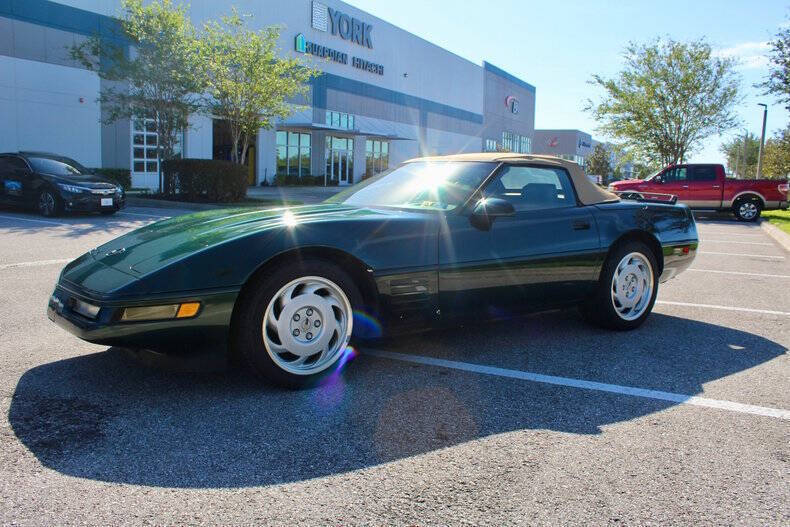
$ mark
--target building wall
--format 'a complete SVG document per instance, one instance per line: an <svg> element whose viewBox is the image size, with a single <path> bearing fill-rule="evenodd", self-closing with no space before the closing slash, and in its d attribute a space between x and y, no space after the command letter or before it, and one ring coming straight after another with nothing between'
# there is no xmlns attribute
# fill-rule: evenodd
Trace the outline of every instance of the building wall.
<svg viewBox="0 0 790 527"><path fill-rule="evenodd" d="M298 56L324 73L312 82L296 113L277 126L314 128L323 123L326 109L355 115L355 180L359 180L365 172L364 147L365 137L390 138L390 165L421 155L481 151L484 135L501 141L503 130L532 137L534 130L535 88L486 62L484 68L343 2L328 0L320 3L372 26L372 49L312 27L312 0L191 0L189 9L196 26L230 12L233 4L255 29L275 24L282 28L279 44L283 56ZM72 155L84 163L112 167L130 167L130 124L126 120L110 124L99 124L108 115L95 103L100 89L108 85L70 59L66 48L96 33L111 37L117 29L117 21L109 17L120 14L121 0L0 0L0 57L4 66L24 60L37 86L21 92L10 74L0 76L0 116L18 115L23 105L29 122L49 123L52 132L31 134L25 122L0 130L0 146L7 150L38 147ZM194 116L185 138L185 154L190 157L213 157L212 119L205 116ZM275 130L261 130L257 141L256 164L258 180L273 179L276 169ZM295 36L302 33L307 40L346 53L350 64L341 64L295 51ZM313 131L313 174L323 173L323 132ZM350 63L355 56L384 66L382 75L352 67ZM519 112L515 114L503 103L509 95L519 100ZM61 132L77 122L82 133ZM57 105L57 111L45 111L43 104ZM75 107L73 95L83 96L83 101ZM33 97L28 91L44 92Z"/></svg>
<svg viewBox="0 0 790 527"><path fill-rule="evenodd" d="M54 152L74 158L87 166L101 166L101 133L99 125L100 109L97 100L99 92L99 79L96 74L85 70L54 64L0 55L0 132L0 151L32 150Z"/></svg>
<svg viewBox="0 0 790 527"><path fill-rule="evenodd" d="M502 143L502 131L507 131L533 139L534 130L536 95L534 87L524 82L514 78L502 70L488 63L484 63L485 75L484 111L485 119L483 134L483 140L492 139ZM517 102L517 112L513 113L512 98Z"/></svg>
<svg viewBox="0 0 790 527"><path fill-rule="evenodd" d="M535 139L533 149L534 153L551 155L576 156L582 157L586 159L592 152L593 148L593 141L590 134L577 130L563 130L541 129L535 131Z"/></svg>

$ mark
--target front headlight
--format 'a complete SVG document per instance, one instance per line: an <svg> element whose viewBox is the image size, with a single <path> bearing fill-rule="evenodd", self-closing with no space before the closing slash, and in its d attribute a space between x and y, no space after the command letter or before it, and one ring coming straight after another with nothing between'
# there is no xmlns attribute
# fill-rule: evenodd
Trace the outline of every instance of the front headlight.
<svg viewBox="0 0 790 527"><path fill-rule="evenodd" d="M89 192L90 189L83 187L61 183L58 183L58 186L63 190L67 192L74 193L78 193Z"/></svg>

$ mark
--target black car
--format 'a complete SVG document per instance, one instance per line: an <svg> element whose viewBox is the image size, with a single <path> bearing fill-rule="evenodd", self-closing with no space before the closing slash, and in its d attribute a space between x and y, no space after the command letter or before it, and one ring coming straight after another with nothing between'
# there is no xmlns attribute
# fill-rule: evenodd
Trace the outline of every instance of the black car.
<svg viewBox="0 0 790 527"><path fill-rule="evenodd" d="M48 153L30 152L0 153L0 204L34 208L45 216L55 216L65 211L101 212L103 214L112 214L125 206L125 195L121 186L111 180L95 174L74 160L66 157Z"/></svg>

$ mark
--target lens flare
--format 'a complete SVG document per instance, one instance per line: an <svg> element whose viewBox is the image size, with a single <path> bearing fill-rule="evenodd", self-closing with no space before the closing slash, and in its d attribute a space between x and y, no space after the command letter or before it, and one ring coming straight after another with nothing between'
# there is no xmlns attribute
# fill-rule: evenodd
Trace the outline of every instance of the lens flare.
<svg viewBox="0 0 790 527"><path fill-rule="evenodd" d="M315 391L315 395L316 403L321 407L326 410L332 409L338 407L342 401L345 393L345 382L342 376L342 371L346 364L351 361L359 355L358 351L352 346L347 346L343 354L339 359L334 369L320 384Z"/></svg>
<svg viewBox="0 0 790 527"><path fill-rule="evenodd" d="M383 332L381 323L372 315L366 312L358 310L354 310L353 315L354 323L354 334L357 336L367 338L376 338L382 336Z"/></svg>

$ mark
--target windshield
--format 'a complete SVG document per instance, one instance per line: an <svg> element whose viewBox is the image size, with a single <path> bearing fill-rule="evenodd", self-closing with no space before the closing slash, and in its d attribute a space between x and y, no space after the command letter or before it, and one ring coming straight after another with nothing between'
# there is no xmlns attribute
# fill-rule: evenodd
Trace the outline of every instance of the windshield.
<svg viewBox="0 0 790 527"><path fill-rule="evenodd" d="M404 164L394 169L362 182L331 198L327 202L359 206L385 206L390 207L449 211L464 203L471 194L496 167L498 163L482 162L453 162L449 161L437 162L419 161Z"/></svg>
<svg viewBox="0 0 790 527"><path fill-rule="evenodd" d="M34 171L42 173L60 176L74 176L83 175L88 173L87 169L75 161L67 158L59 158L57 159L41 157L27 157Z"/></svg>

